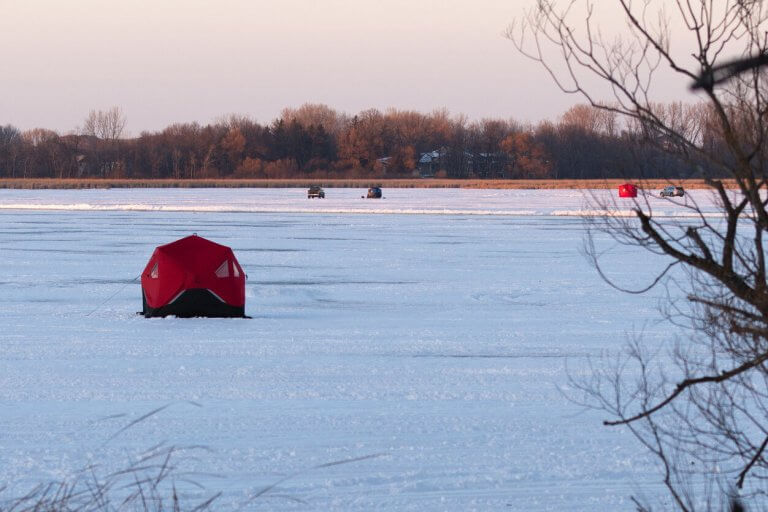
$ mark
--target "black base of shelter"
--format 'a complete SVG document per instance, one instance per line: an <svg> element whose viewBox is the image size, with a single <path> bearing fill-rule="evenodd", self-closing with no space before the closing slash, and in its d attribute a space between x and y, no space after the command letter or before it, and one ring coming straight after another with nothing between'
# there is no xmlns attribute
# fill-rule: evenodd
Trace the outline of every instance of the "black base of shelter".
<svg viewBox="0 0 768 512"><path fill-rule="evenodd" d="M181 293L173 302L157 308L150 307L147 303L145 295L142 290L143 306L142 314L146 317L159 317L174 316L183 318L202 317L245 318L244 307L232 306L222 301L207 289L188 289Z"/></svg>

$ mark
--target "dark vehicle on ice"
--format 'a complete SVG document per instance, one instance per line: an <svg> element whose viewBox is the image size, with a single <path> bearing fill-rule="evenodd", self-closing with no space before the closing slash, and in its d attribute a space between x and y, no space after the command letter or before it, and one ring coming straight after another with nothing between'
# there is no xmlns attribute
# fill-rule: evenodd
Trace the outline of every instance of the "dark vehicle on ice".
<svg viewBox="0 0 768 512"><path fill-rule="evenodd" d="M308 190L308 199L315 198L325 198L325 193L321 186L311 186Z"/></svg>
<svg viewBox="0 0 768 512"><path fill-rule="evenodd" d="M378 199L382 198L382 191L380 187L372 187L368 189L367 196L368 199Z"/></svg>

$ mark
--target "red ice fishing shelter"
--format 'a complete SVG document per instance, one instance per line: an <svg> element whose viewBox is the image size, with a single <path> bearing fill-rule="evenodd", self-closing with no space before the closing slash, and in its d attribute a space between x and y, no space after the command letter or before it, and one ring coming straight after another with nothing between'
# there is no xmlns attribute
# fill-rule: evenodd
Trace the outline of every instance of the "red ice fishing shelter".
<svg viewBox="0 0 768 512"><path fill-rule="evenodd" d="M637 197L637 187L633 184L629 183L625 183L620 185L618 189L619 197L626 198L632 198Z"/></svg>
<svg viewBox="0 0 768 512"><path fill-rule="evenodd" d="M179 317L244 317L245 293L245 275L231 249L196 235L192 235L156 248L141 276L143 303L143 314L147 317L161 317L172 315Z"/></svg>

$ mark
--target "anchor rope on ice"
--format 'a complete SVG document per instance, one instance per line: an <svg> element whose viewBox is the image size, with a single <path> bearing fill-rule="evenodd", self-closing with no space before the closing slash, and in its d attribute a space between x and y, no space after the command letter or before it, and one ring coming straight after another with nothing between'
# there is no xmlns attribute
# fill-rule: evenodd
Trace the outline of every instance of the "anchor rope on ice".
<svg viewBox="0 0 768 512"><path fill-rule="evenodd" d="M124 284L121 288L111 295L92 310L85 316L90 316L121 292L129 285L137 281L141 276L141 274L139 274L130 281Z"/></svg>

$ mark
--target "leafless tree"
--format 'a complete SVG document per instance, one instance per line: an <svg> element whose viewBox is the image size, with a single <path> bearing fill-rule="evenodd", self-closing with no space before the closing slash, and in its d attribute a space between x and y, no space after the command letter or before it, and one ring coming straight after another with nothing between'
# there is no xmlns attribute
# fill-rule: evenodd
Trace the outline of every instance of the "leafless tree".
<svg viewBox="0 0 768 512"><path fill-rule="evenodd" d="M16 165L22 142L21 131L10 125L0 126L0 175L7 177L15 177Z"/></svg>
<svg viewBox="0 0 768 512"><path fill-rule="evenodd" d="M126 117L120 107L115 106L105 111L99 110L91 110L85 120L82 129L82 134L93 136L104 140L115 141L122 136L126 122Z"/></svg>
<svg viewBox="0 0 768 512"><path fill-rule="evenodd" d="M592 199L603 214L587 220L590 230L585 250L603 277L617 287L603 269L599 238L603 236L657 255L668 264L643 291L662 284L673 288L663 310L669 320L687 329L678 340L670 340L668 350L655 350L635 339L613 365L595 364L590 380L574 380L579 401L609 413L606 425L627 427L658 461L671 505L678 510L721 509L719 502L708 499L716 485L707 489L705 483L718 482L726 492L739 492L749 508L765 500L765 481L768 477L768 293L764 236L768 226L766 152L768 89L762 65L767 48L768 14L762 0L613 0L625 21L624 37L607 37L595 21L596 3L585 0L539 0L524 19L509 28L508 35L519 51L540 63L563 91L579 95L595 108L618 115L624 127L643 131L648 141L682 158L707 177L719 215L712 218L691 197L677 203L691 215L683 221L654 215L652 202L644 195L634 203L634 217L621 216L610 201ZM681 92L690 87L700 91L701 105L661 106L652 99L661 72L679 76ZM673 35L681 38L693 49L689 55L672 46ZM672 25L686 28L673 34ZM730 180L714 179L725 174Z"/></svg>
<svg viewBox="0 0 768 512"><path fill-rule="evenodd" d="M120 107L115 106L105 111L99 110L91 110L85 120L81 131L82 135L99 138L95 145L97 149L94 156L96 166L102 177L119 175L123 169L123 162L121 158L121 146L120 141L126 122L126 117Z"/></svg>
<svg viewBox="0 0 768 512"><path fill-rule="evenodd" d="M329 133L336 135L340 133L350 120L346 114L340 113L324 104L317 104L307 103L297 108L284 108L281 113L281 117L287 124L295 120L306 127L314 125L323 127Z"/></svg>
<svg viewBox="0 0 768 512"><path fill-rule="evenodd" d="M603 133L614 138L616 134L616 116L615 112L597 109L589 105L580 104L571 108L562 115L561 120L561 125L569 126L573 126L592 134Z"/></svg>

